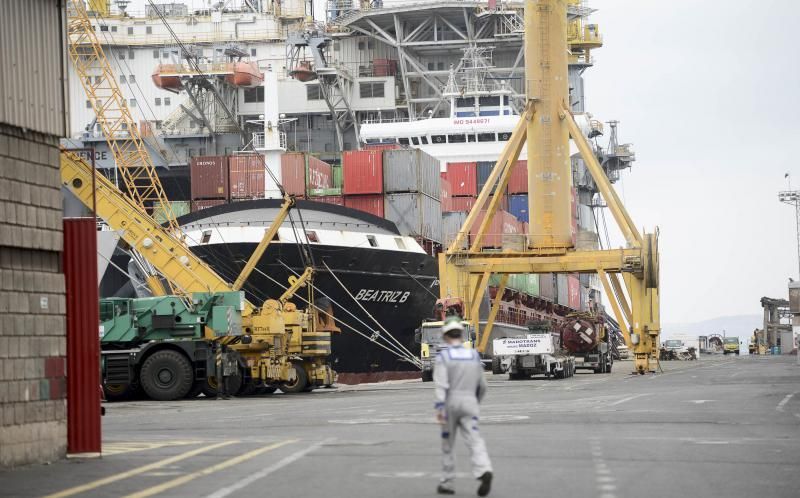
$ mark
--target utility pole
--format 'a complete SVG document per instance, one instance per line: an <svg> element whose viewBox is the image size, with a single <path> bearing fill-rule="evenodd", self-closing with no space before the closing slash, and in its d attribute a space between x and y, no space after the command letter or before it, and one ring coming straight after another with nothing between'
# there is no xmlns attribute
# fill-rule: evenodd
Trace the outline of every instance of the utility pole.
<svg viewBox="0 0 800 498"><path fill-rule="evenodd" d="M795 208L796 224L797 250L798 256L798 275L800 280L800 190L788 190L779 192L779 201L792 206Z"/></svg>

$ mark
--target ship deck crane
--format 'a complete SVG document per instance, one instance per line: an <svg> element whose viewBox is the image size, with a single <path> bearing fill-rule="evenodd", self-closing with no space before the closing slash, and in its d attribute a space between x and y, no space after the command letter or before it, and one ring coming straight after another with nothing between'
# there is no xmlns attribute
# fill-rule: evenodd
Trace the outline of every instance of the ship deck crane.
<svg viewBox="0 0 800 498"><path fill-rule="evenodd" d="M150 158L91 23L83 0L69 0L69 51L87 96L91 101L104 135L107 139L125 186L125 194L76 154L62 150L61 171L63 185L88 207L94 207L97 214L113 229L121 232L121 236L153 271L147 282L161 295L161 276L178 294L240 290L262 256L295 203L291 196L286 195L281 209L235 282L230 285L187 247ZM301 276L290 280L288 290L277 300L269 299L259 306L243 301L243 337L217 337L210 329L208 339L228 344L242 356L253 378L268 383L288 383L300 390L307 386L295 384L300 377L316 384L330 385L336 376L325 359L330 353L330 336L337 328L317 322L316 318L306 317L289 300L302 286L309 289L309 303L313 303L310 281L314 271L308 268ZM164 207L168 220L166 228L156 222L147 212L148 206L156 201ZM89 78L91 72L100 69L101 78Z"/></svg>
<svg viewBox="0 0 800 498"><path fill-rule="evenodd" d="M568 64L567 0L525 0L525 59L526 105L520 119L462 228L446 251L439 255L441 297L462 296L465 301L466 318L478 323L478 309L492 273L501 275L497 296L502 295L510 274L527 273L597 273L628 345L635 357L635 371L641 374L655 370L657 360L660 328L658 232L641 234L619 198L569 109ZM577 147L626 241L626 248L605 250L575 250L571 231L571 201L570 136ZM500 196L490 196L494 183L502 191L507 185L513 168L526 141L528 149L529 206L530 222L523 251L481 252L481 243L500 204ZM479 332L479 350L486 348L501 300L495 299L485 329ZM475 233L470 245L463 249L466 238L484 208L487 212Z"/></svg>

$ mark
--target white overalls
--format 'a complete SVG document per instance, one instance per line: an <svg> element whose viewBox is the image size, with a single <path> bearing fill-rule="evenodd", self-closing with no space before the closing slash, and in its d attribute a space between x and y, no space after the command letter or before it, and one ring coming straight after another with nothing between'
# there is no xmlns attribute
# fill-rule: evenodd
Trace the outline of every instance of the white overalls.
<svg viewBox="0 0 800 498"><path fill-rule="evenodd" d="M455 461L453 450L456 434L460 427L471 456L473 474L475 478L493 470L484 441L479 432L479 403L485 395L487 386L480 357L474 349L467 349L460 345L453 345L441 351L435 360L434 373L436 409L445 409L446 421L442 428L442 460L443 472L441 483L449 489L455 476Z"/></svg>

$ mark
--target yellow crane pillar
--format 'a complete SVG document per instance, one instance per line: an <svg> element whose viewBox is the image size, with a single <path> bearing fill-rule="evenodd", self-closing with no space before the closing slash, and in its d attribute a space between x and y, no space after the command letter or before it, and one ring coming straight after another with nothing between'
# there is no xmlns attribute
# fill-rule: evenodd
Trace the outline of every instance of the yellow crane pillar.
<svg viewBox="0 0 800 498"><path fill-rule="evenodd" d="M563 109L569 102L567 30L567 8L565 0L527 0L525 7L525 33L526 95L533 108L533 115L527 125L528 181L530 223L529 247L534 248L565 248L573 246L571 215L571 190L572 184L569 148L569 129L563 117Z"/></svg>

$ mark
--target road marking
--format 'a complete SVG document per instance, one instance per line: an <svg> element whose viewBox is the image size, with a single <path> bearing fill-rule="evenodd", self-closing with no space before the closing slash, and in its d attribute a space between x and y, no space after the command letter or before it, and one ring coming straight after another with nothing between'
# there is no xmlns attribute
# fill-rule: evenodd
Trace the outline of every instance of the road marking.
<svg viewBox="0 0 800 498"><path fill-rule="evenodd" d="M286 457L272 465L239 481L235 484L220 489L206 498L222 498L228 496L234 492L242 489L256 481L265 477L284 467L293 463L308 454L318 449L327 443L333 441L333 439L330 439L317 443Z"/></svg>
<svg viewBox="0 0 800 498"><path fill-rule="evenodd" d="M189 445L202 443L202 441L192 440L185 441L153 441L149 442L135 441L115 441L102 444L102 454L104 457L133 452L155 449L171 446Z"/></svg>
<svg viewBox="0 0 800 498"><path fill-rule="evenodd" d="M776 407L776 410L780 412L784 412L785 411L784 407L797 392L786 395L781 401L780 401Z"/></svg>
<svg viewBox="0 0 800 498"><path fill-rule="evenodd" d="M609 404L608 406L616 406L631 400L641 397L650 395L650 393L644 393L642 394L634 395L617 401Z"/></svg>
<svg viewBox="0 0 800 498"><path fill-rule="evenodd" d="M62 498L82 493L121 480L148 472L192 457L215 449L236 443L239 441L225 441L223 442L199 448L168 458L124 472L100 479L56 493L47 496L44 498Z"/></svg>
<svg viewBox="0 0 800 498"><path fill-rule="evenodd" d="M686 400L683 402L698 404L703 404L711 402L715 402L717 400L712 400L700 399L698 400Z"/></svg>
<svg viewBox="0 0 800 498"><path fill-rule="evenodd" d="M201 470L184 475L180 477L146 489L139 492L127 495L125 498L144 498L158 494L191 481L198 478L212 474L216 472L241 463L267 452L280 447L298 441L296 440L285 440L262 447Z"/></svg>

